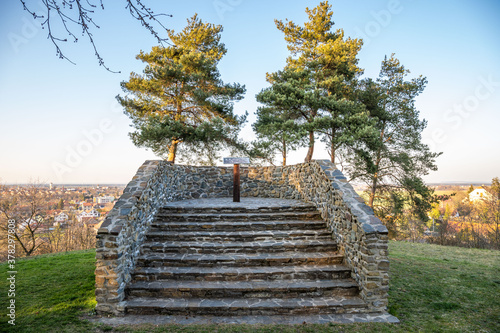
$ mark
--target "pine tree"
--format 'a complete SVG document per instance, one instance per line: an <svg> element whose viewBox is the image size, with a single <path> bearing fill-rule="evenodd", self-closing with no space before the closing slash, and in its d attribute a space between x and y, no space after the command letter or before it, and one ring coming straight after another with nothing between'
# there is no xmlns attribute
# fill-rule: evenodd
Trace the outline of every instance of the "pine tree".
<svg viewBox="0 0 500 333"><path fill-rule="evenodd" d="M326 143L331 162L337 164L343 155L346 155L348 151L363 145L363 142L369 141L376 133L374 126L374 122L366 108L362 103L345 99L337 100L329 97L327 106L323 108L328 112L315 120L317 130L322 136L322 141Z"/></svg>
<svg viewBox="0 0 500 333"><path fill-rule="evenodd" d="M490 193L493 196L494 200L500 200L500 179L497 177L496 177L492 179L492 184L490 188Z"/></svg>
<svg viewBox="0 0 500 333"><path fill-rule="evenodd" d="M472 192L474 191L474 186L471 184L467 192L468 195Z"/></svg>
<svg viewBox="0 0 500 333"><path fill-rule="evenodd" d="M332 32L333 24L331 7L326 0L313 9L305 8L310 20L302 27L290 21L275 21L278 29L283 32L291 54L287 59L287 65L283 70L267 75L267 80L272 86L263 90L257 96L257 100L269 107L280 110L286 108L288 112L286 119L292 119L306 132L308 151L305 159L306 163L312 159L317 134L321 134L330 147L331 160L335 163L335 155L338 149L345 145L353 144L358 136L366 135L369 131L370 123L366 109L354 99L357 80L362 71L357 65L358 61L357 56L362 44L361 40L345 38L342 28Z"/></svg>
<svg viewBox="0 0 500 333"><path fill-rule="evenodd" d="M256 95L257 101L265 105L268 111L274 110L279 112L273 117L276 119L284 119L292 121L294 125L289 128L308 137L309 151L305 161L310 161L312 157L312 153L314 149L314 132L315 134L314 122L319 113L320 104L322 100L321 94L321 90L316 88L309 71L301 69L286 68L282 71L279 71L268 75L268 81L273 85L264 89Z"/></svg>
<svg viewBox="0 0 500 333"><path fill-rule="evenodd" d="M259 107L257 110L257 120L252 126L257 135L257 142L254 143L256 149L260 152L261 158L265 158L272 163L274 159L273 155L275 151L279 151L281 154L283 166L287 165L287 156L289 152L294 150L301 145L303 138L307 133L292 119L287 118L288 112L285 110L278 110L266 107Z"/></svg>
<svg viewBox="0 0 500 333"><path fill-rule="evenodd" d="M415 107L415 98L424 90L427 80L422 75L407 82L406 78L409 73L394 55L389 58L385 58L383 62L379 77L376 82L368 79L363 82L363 89L358 96L370 112L370 116L376 123L377 136L371 136L364 149L351 154L349 172L352 178L365 181L369 187L369 196L368 205L376 210L380 218L396 219L409 209L412 215L417 216L423 221L427 221L427 212L431 209L431 205L435 200L432 189L425 185L422 176L426 175L431 170L436 170L435 159L441 154L431 152L428 146L421 142L421 134L426 126L426 120L419 120L419 112Z"/></svg>
<svg viewBox="0 0 500 333"><path fill-rule="evenodd" d="M222 26L202 22L195 14L183 30L177 34L172 30L168 31L169 38L176 45L167 47L155 46L149 54L141 51L137 58L147 63L142 75L131 73L129 81L120 83L126 96L117 96L118 101L125 109L125 113L131 118L136 131L129 135L136 146L151 148L153 152L162 157L167 156L167 160L174 163L179 145L183 145L186 153L191 151L199 152L201 147L203 152L214 151L213 146L236 146L240 145L236 135L247 116L239 117L233 114L233 101L241 99L245 91L245 87L238 84L224 84L217 68L218 63L227 51L221 40Z"/></svg>

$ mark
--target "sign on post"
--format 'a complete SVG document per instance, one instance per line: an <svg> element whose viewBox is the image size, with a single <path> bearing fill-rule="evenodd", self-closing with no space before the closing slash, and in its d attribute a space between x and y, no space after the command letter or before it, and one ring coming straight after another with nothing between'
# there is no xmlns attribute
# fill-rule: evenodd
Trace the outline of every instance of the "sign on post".
<svg viewBox="0 0 500 333"><path fill-rule="evenodd" d="M251 160L247 157L228 157L223 159L224 160L224 164L232 164L234 165L233 172L233 202L240 202L240 164L249 164Z"/></svg>
<svg viewBox="0 0 500 333"><path fill-rule="evenodd" d="M250 159L247 157L228 157L223 159L224 160L224 164L248 164L250 163Z"/></svg>

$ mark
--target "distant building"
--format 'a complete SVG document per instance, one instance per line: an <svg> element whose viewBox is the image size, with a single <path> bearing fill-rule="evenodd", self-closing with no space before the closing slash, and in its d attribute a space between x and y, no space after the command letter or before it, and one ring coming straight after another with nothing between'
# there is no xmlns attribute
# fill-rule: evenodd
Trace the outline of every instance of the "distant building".
<svg viewBox="0 0 500 333"><path fill-rule="evenodd" d="M54 218L54 221L57 222L61 223L66 222L69 218L69 216L64 212L62 212Z"/></svg>
<svg viewBox="0 0 500 333"><path fill-rule="evenodd" d="M85 211L83 212L88 212L92 210L93 210L93 204L91 203L85 202L81 202L80 205L80 210Z"/></svg>
<svg viewBox="0 0 500 333"><path fill-rule="evenodd" d="M31 219L27 219L21 222L18 227L19 230L23 230L27 228L28 226L29 225L31 229L34 229L40 227L43 222L43 218L39 216L38 216L34 218L36 219L29 218Z"/></svg>
<svg viewBox="0 0 500 333"><path fill-rule="evenodd" d="M68 224L66 220L65 222L54 222L52 225L52 227L49 227L49 230L53 230L58 227L60 228L64 228L67 227Z"/></svg>
<svg viewBox="0 0 500 333"><path fill-rule="evenodd" d="M97 226L100 225L100 222L94 218L85 218L81 221L88 227L91 228L96 229Z"/></svg>
<svg viewBox="0 0 500 333"><path fill-rule="evenodd" d="M471 202L475 202L483 200L488 200L492 198L492 195L483 188L478 188L469 193L469 201Z"/></svg>
<svg viewBox="0 0 500 333"><path fill-rule="evenodd" d="M101 196L94 199L97 204L103 204L112 203L115 199L115 197L113 196Z"/></svg>
<svg viewBox="0 0 500 333"><path fill-rule="evenodd" d="M100 213L97 210L93 209L91 211L87 212L85 211L77 215L77 218L78 222L82 222L84 218L95 218L100 217Z"/></svg>

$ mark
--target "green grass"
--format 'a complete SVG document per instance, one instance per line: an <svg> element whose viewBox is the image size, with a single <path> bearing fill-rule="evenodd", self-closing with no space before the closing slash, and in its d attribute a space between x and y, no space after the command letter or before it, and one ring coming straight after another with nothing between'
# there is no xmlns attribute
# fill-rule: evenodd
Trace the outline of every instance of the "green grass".
<svg viewBox="0 0 500 333"><path fill-rule="evenodd" d="M417 244L398 242L390 242L391 284L389 311L402 321L402 326L414 331L445 332L500 332L500 252L476 249L468 249L425 244Z"/></svg>
<svg viewBox="0 0 500 333"><path fill-rule="evenodd" d="M11 319L6 316L8 303L7 294L8 287L7 282L7 274L8 268L6 264L0 264L0 331L19 332L81 332L92 331L92 325L79 319L82 313L91 312L95 305L94 287L95 251L90 250L48 255L44 255L18 260L16 264L16 316L15 327L6 322Z"/></svg>
<svg viewBox="0 0 500 333"><path fill-rule="evenodd" d="M121 327L116 328L90 323L80 318L93 316L94 301L94 251L81 251L19 260L17 264L16 327L11 327L7 322L6 312L7 302L7 264L0 264L0 331L13 332L201 332L277 332L281 333L302 332L320 333L325 332L500 332L500 251L495 251L449 247L401 242L390 242L391 280L389 311L401 320L401 324L395 325L388 324L318 325L287 326L283 325L256 326L240 325L206 325L190 326L168 325L159 327L147 326Z"/></svg>

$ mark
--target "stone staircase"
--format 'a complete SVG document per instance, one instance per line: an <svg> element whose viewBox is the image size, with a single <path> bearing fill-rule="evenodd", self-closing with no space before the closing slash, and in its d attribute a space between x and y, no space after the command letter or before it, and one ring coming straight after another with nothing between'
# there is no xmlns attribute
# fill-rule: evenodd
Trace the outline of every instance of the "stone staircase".
<svg viewBox="0 0 500 333"><path fill-rule="evenodd" d="M367 312L367 306L359 296L358 285L350 277L352 272L342 264L343 256L337 252L337 246L316 208L310 204L267 206L264 201L260 206L252 207L230 206L178 206L164 207L159 211L143 245L130 283L126 290L125 311L126 315L165 315L189 317L204 316L278 316L283 317L321 315L352 314Z"/></svg>

